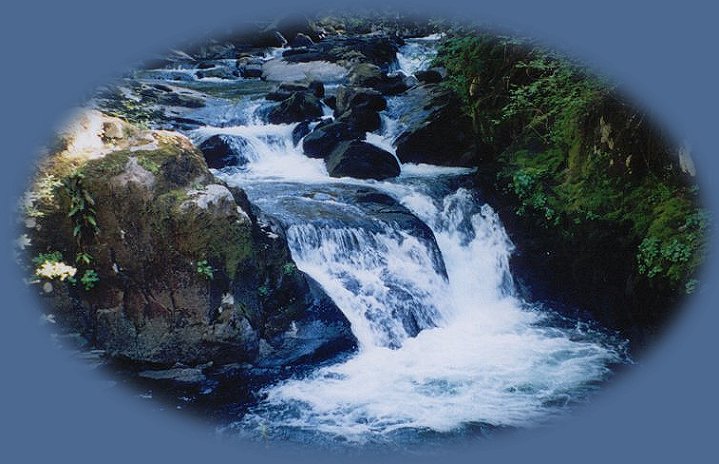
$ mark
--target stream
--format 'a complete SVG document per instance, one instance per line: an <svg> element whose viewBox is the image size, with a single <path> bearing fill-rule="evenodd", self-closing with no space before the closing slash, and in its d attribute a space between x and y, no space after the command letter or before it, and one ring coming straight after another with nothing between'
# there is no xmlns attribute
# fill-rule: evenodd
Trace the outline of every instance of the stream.
<svg viewBox="0 0 719 464"><path fill-rule="evenodd" d="M228 87L258 85L247 78L224 83L219 79L205 78L186 84L195 89L214 86L216 96L191 116L204 125L182 130L197 144L216 134L241 135L248 143L243 164L214 171L226 183L242 188L254 204L283 223L292 255L299 269L317 281L349 320L359 348L354 353L264 384L252 393L252 402L218 426L221 433L246 438L347 446L404 444L541 424L566 412L597 389L621 365L629 362L624 341L590 324L560 316L541 303L522 300L517 291L508 263L514 248L497 214L471 187L472 169L404 164L399 177L384 181L329 177L323 160L306 157L291 135L297 124L268 124L264 116L275 103L265 100L261 90L232 98L222 98ZM393 153L395 140L403 130L402 115L414 110L401 94L388 98L388 108L381 113L382 129L366 135L365 140ZM409 76L430 66L439 36L407 40L390 71ZM358 194L389 196L412 212L422 225L392 223L357 201ZM161 82L190 69L144 73L145 82ZM341 77L323 82L330 95L341 81ZM279 60L280 49L268 55L267 60Z"/></svg>

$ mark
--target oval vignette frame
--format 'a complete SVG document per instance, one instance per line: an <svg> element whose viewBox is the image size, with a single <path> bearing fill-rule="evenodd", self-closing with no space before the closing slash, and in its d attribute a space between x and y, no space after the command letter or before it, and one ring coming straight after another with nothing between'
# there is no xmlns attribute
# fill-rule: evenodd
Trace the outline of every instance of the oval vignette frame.
<svg viewBox="0 0 719 464"><path fill-rule="evenodd" d="M695 446L711 428L706 422L675 433L674 424L692 422L702 410L700 401L710 397L711 371L698 372L701 355L710 351L701 345L707 341L710 315L708 305L716 291L711 286L716 270L713 233L704 274L705 287L702 293L686 302L680 315L642 361L642 367L625 375L594 398L589 407L576 410L571 418L544 430L515 433L510 438L473 451L473 457L497 455L517 459L528 456L552 456L560 462L582 449L586 452L602 444L590 459L606 460L613 455L655 457L658 461L690 452L686 447ZM194 426L181 424L174 418L158 417L114 392L103 391L96 383L86 381L81 367L60 353L53 353L42 332L35 329L35 318L16 314L3 314L14 319L2 323L6 327L23 327L3 340L8 372L24 373L30 371L4 392L4 401L10 400L6 437L10 445L4 452L38 453L36 458L68 455L90 443L94 450L90 455L103 455L113 448L113 436L127 435L128 443L137 443L138 450L130 446L107 459L113 461L142 452L148 456L159 457L169 448L185 459L194 456L238 457L238 447L219 445L196 433ZM22 100L11 95L5 111L14 110L15 117L10 126L16 136L22 134L20 121L32 121L28 138L13 151L31 154L46 131L68 106L67 94L53 101L51 94L67 87L72 98L85 89L95 87L90 83L106 81L109 75L98 76L98 69L119 71L122 67L106 57L79 73L84 75L68 86L61 84L61 79L47 85L49 92L40 92L41 101L21 108ZM708 159L709 115L695 108L695 117L674 125L667 116L672 109L684 114L693 108L689 102L669 102L659 94L669 89L670 77L663 77L657 86L648 86L635 94L640 102L659 118L660 123L677 133L684 133L694 149L699 170L699 182L705 190L704 204L715 212L716 191L701 177L713 167ZM580 25L581 10L564 16L556 10L537 11L524 4L528 11L519 24L554 15L554 27L574 19ZM30 163L17 163L6 171L6 198L15 198L25 175L17 175L16 168L27 174ZM149 51L145 45L112 40L105 51L116 49L125 62L131 55L140 57ZM21 287L12 286L8 293L14 297L6 302L6 311L15 311L27 305ZM499 19L517 13L509 7L497 7L487 9L495 24L503 25ZM51 15L53 19L62 18L69 24L81 25L79 10L72 10ZM68 39L80 51L90 50L79 28ZM154 34L148 23L139 22L136 39L151 40ZM595 67L605 71L633 90L633 82L596 62ZM700 96L701 85L683 88L686 101ZM672 392L685 399L686 403L668 403L662 399ZM626 19L615 31L616 36L629 40L623 33L631 28ZM638 19L642 9L626 7L624 11L628 18ZM24 84L12 82L27 92L41 80L29 79ZM167 32L158 48L175 42L174 32ZM659 9L666 23L676 17L676 11ZM44 108L50 110L35 120L27 117L29 112ZM156 20L162 16L162 10L149 11L149 6L145 6L148 15ZM653 70L651 58L655 53L648 52L646 61L636 60ZM20 355L11 346L35 347ZM526 34L540 38L549 36L530 29ZM677 60L687 67L693 62L688 56ZM587 49L604 50L601 45L584 44ZM33 440L43 440L45 447L32 447ZM604 47L617 51L613 41L604 42ZM451 5L456 9L476 10L465 5ZM98 12L89 19L99 22L103 15ZM76 57L68 61L76 66L84 60ZM183 19L185 24L193 19L191 14L184 14ZM575 53L582 62L593 64L579 53ZM701 73L708 85L711 72ZM599 53L608 64L613 58ZM640 75L635 64L626 66ZM695 121L697 117L705 117L704 125ZM677 79L681 75L675 71L669 75ZM690 451L698 454L702 450L700 446ZM18 271L13 270L5 276L16 276ZM510 451L506 445L519 445ZM37 45L31 45L29 50L38 50ZM649 104L654 97L659 104ZM702 38L686 33L696 40ZM64 77L73 78L72 71ZM563 445L556 456L558 444ZM18 25L29 25L19 20ZM616 55L627 58L627 53ZM542 23L547 30L550 24Z"/></svg>

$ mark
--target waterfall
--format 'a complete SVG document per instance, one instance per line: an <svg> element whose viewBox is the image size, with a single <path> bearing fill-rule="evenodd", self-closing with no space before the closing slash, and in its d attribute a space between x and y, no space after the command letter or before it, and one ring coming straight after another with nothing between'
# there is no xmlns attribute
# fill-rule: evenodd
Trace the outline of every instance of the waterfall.
<svg viewBox="0 0 719 464"><path fill-rule="evenodd" d="M245 189L251 201L284 224L291 253L299 269L317 281L346 316L360 345L357 353L266 387L258 395L260 401L228 428L250 435L310 435L316 440L341 440L353 443L387 443L406 431L448 433L478 424L496 427L516 427L539 423L566 410L566 405L579 401L610 375L613 364L624 362L623 346L602 332L563 319L518 297L508 263L514 247L495 211L469 190L456 187L456 180L469 172L465 169L403 164L401 177L384 182L329 178L322 160L306 158L291 137L296 124L266 124L262 117L264 102L247 104L245 117L230 124L206 125L189 134L197 144L215 134L239 135L247 141L246 165L217 172L228 183ZM372 210L354 200L358 188L384 193L406 208L427 233L376 216ZM395 138L403 131L400 116L407 110L401 96L391 98L382 116L382 131L367 134L366 141L392 151ZM412 40L401 49L397 70L409 74L429 66L434 40Z"/></svg>
<svg viewBox="0 0 719 464"><path fill-rule="evenodd" d="M361 349L374 346L397 348L408 338L423 330L440 325L444 315L447 292L445 277L435 268L432 253L426 243L401 231L394 230L388 227L379 233L356 228L344 228L320 227L313 225L294 225L288 229L288 240L293 256L300 270L306 272L318 281L343 311L352 324L352 329L360 344Z"/></svg>
<svg viewBox="0 0 719 464"><path fill-rule="evenodd" d="M389 246L376 238L340 231L329 233L303 227L292 227L290 245L300 267L319 281L352 321L354 331L363 342L359 352L347 361L318 369L306 376L283 381L264 390L266 398L243 419L241 426L301 429L360 443L383 443L402 431L427 429L446 433L468 424L481 423L496 426L526 426L560 413L564 404L585 394L591 384L607 377L609 364L621 361L621 352L603 341L602 335L579 326L560 328L548 325L542 312L531 309L515 296L508 260L513 247L495 212L488 205L479 203L463 188L436 200L410 184L386 186L433 229L446 264L448 281L430 278L415 279L414 295L435 296L435 307L442 321L410 338L403 336L399 348L367 333L374 333L372 317L365 317L365 323L356 322L364 304L370 314L378 304L385 308L398 303L389 294L375 291L383 285L376 270L379 262L396 264L383 268L383 272L422 273L422 263L410 247ZM397 330L398 320L382 320L379 325ZM364 281L353 280L359 274Z"/></svg>

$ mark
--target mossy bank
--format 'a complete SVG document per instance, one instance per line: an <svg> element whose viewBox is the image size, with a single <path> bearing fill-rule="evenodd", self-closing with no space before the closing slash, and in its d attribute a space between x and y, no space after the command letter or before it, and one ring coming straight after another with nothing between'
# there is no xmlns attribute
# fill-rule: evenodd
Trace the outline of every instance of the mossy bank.
<svg viewBox="0 0 719 464"><path fill-rule="evenodd" d="M474 157L470 165L478 167L477 183L498 210L518 249L512 263L530 295L562 303L573 311L586 312L606 325L623 331L641 344L660 328L682 298L698 289L698 270L706 250L705 236L710 217L701 207L694 165L687 150L679 146L642 111L630 105L614 86L587 73L585 69L528 41L459 29L447 36L434 63L447 74L441 85L458 96L458 118L466 118L465 128L472 133ZM456 164L458 159L435 160L439 163Z"/></svg>

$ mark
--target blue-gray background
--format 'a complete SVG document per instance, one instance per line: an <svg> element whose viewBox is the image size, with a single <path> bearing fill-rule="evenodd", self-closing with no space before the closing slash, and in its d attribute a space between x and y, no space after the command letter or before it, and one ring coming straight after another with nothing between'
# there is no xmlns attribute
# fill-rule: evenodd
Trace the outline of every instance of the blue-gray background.
<svg viewBox="0 0 719 464"><path fill-rule="evenodd" d="M246 462L288 460L271 450L224 444L191 419L176 414L152 412L147 401L132 399L124 389L106 389L103 380L61 351L54 350L46 331L38 327L38 314L19 281L7 244L12 236L11 204L29 173L36 149L65 111L94 86L123 71L131 62L208 29L286 9L276 0L228 1L207 0L38 2L27 0L5 4L0 15L0 127L2 231L1 243L3 274L0 302L0 457L3 462L87 462L107 464L119 462ZM629 87L634 98L690 144L694 153L706 202L716 218L717 188L711 172L719 167L716 155L718 84L716 11L705 2L677 1L672 2L597 0L588 2L437 0L410 3L408 9L421 4L433 12L487 21L533 35L576 56ZM485 460L504 462L716 462L717 370L717 256L712 257L705 269L703 292L688 302L668 332L642 362L609 386L591 404L560 423L546 429L512 434L451 455L459 462ZM294 453L293 461L310 460ZM326 454L312 462L331 460ZM336 1L335 6L359 3ZM316 2L298 6L307 9Z"/></svg>

